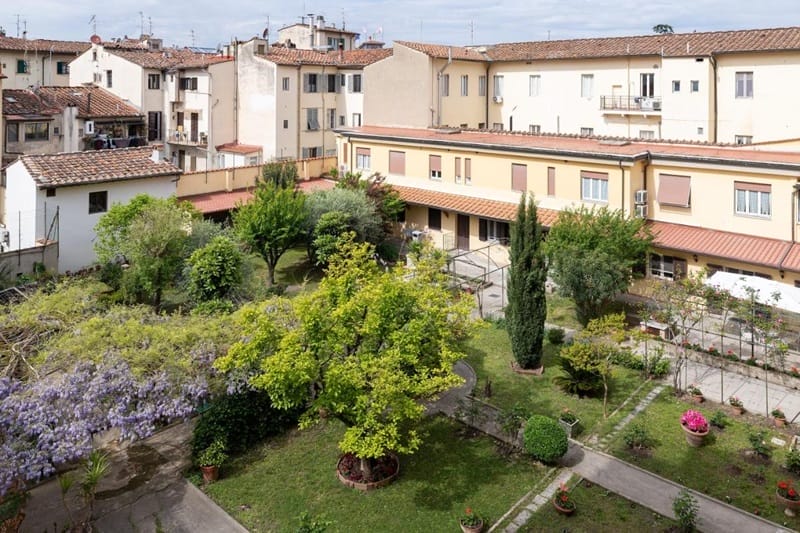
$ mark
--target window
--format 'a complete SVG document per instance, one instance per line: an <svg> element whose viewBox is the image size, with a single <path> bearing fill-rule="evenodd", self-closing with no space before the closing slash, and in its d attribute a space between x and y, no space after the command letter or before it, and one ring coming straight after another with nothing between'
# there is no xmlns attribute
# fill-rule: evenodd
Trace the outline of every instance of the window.
<svg viewBox="0 0 800 533"><path fill-rule="evenodd" d="M471 158L465 158L464 163L464 176L465 184L469 185L470 183L471 185Z"/></svg>
<svg viewBox="0 0 800 533"><path fill-rule="evenodd" d="M672 83L672 91L673 93L680 92L681 84L680 80L673 80Z"/></svg>
<svg viewBox="0 0 800 533"><path fill-rule="evenodd" d="M198 78L194 77L190 78L180 78L179 83L179 88L182 90L198 90Z"/></svg>
<svg viewBox="0 0 800 533"><path fill-rule="evenodd" d="M478 77L478 95L481 96L486 96L486 87L487 83L485 74Z"/></svg>
<svg viewBox="0 0 800 533"><path fill-rule="evenodd" d="M641 97L648 97L652 98L654 95L654 73L640 73L641 89Z"/></svg>
<svg viewBox="0 0 800 533"><path fill-rule="evenodd" d="M687 266L686 260L679 258L657 254L650 254L650 275L656 277L667 279L680 279L686 274Z"/></svg>
<svg viewBox="0 0 800 533"><path fill-rule="evenodd" d="M495 75L493 78L493 83L494 83L493 87L494 93L493 93L495 97L503 97L503 75Z"/></svg>
<svg viewBox="0 0 800 533"><path fill-rule="evenodd" d="M735 190L735 213L740 214L767 217L771 216L771 186L768 184L761 184L741 182L734 182Z"/></svg>
<svg viewBox="0 0 800 533"><path fill-rule="evenodd" d="M405 175L405 152L399 151L389 151L389 173L399 175Z"/></svg>
<svg viewBox="0 0 800 533"><path fill-rule="evenodd" d="M735 72L735 98L753 98L753 72Z"/></svg>
<svg viewBox="0 0 800 533"><path fill-rule="evenodd" d="M283 127L284 129L288 129L289 125L289 123L288 119L284 119L283 122Z"/></svg>
<svg viewBox="0 0 800 533"><path fill-rule="evenodd" d="M522 164L511 164L511 186L512 190L522 192L527 191L527 166Z"/></svg>
<svg viewBox="0 0 800 533"><path fill-rule="evenodd" d="M582 199L587 201L604 202L608 202L608 174L595 172L581 171L581 181Z"/></svg>
<svg viewBox="0 0 800 533"><path fill-rule="evenodd" d="M345 115L340 115L339 118L338 122L339 126L345 126L346 124L346 119Z"/></svg>
<svg viewBox="0 0 800 533"><path fill-rule="evenodd" d="M529 133L536 134L542 133L541 132L541 126L539 125L535 125L531 124L533 125L529 125Z"/></svg>
<svg viewBox="0 0 800 533"><path fill-rule="evenodd" d="M339 79L340 87L342 88L346 87L346 76L345 74L341 74L339 75Z"/></svg>
<svg viewBox="0 0 800 533"><path fill-rule="evenodd" d="M55 197L56 195L56 189L52 187L50 187L46 189L46 197Z"/></svg>
<svg viewBox="0 0 800 533"><path fill-rule="evenodd" d="M98 61L98 56L97 51L96 49L92 51L92 59L94 62Z"/></svg>
<svg viewBox="0 0 800 533"><path fill-rule="evenodd" d="M8 123L6 129L6 138L7 142L19 142L19 123Z"/></svg>
<svg viewBox="0 0 800 533"><path fill-rule="evenodd" d="M148 141L154 141L162 139L162 130L161 126L162 122L162 112L148 112Z"/></svg>
<svg viewBox="0 0 800 533"><path fill-rule="evenodd" d="M463 96L468 96L469 79L468 75L462 75L460 79L461 79L460 95Z"/></svg>
<svg viewBox="0 0 800 533"><path fill-rule="evenodd" d="M318 75L315 73L305 73L304 76L304 93L314 93L318 92Z"/></svg>
<svg viewBox="0 0 800 533"><path fill-rule="evenodd" d="M583 136L592 136L593 134L593 128L589 127L581 127L580 130L580 135Z"/></svg>
<svg viewBox="0 0 800 533"><path fill-rule="evenodd" d="M106 70L106 87L108 88L112 88L113 86L113 74L112 70Z"/></svg>
<svg viewBox="0 0 800 533"><path fill-rule="evenodd" d="M356 127L360 127L361 125L361 113L353 113L352 116L352 126Z"/></svg>
<svg viewBox="0 0 800 533"><path fill-rule="evenodd" d="M441 161L441 156L435 155L429 155L429 161L430 179L435 180L441 180L442 176Z"/></svg>
<svg viewBox="0 0 800 533"><path fill-rule="evenodd" d="M16 72L19 74L24 74L29 72L29 66L28 62L23 59L19 59L21 60L17 60L17 67Z"/></svg>
<svg viewBox="0 0 800 533"><path fill-rule="evenodd" d="M699 92L699 80L691 80L690 83L690 92L695 93Z"/></svg>
<svg viewBox="0 0 800 533"><path fill-rule="evenodd" d="M459 157L455 157L454 162L454 178L456 183L461 183L462 179L461 168L461 158Z"/></svg>
<svg viewBox="0 0 800 533"><path fill-rule="evenodd" d="M88 214L103 213L107 211L107 205L108 195L107 191L89 192L89 201Z"/></svg>
<svg viewBox="0 0 800 533"><path fill-rule="evenodd" d="M510 235L510 227L508 223L500 221L481 218L479 218L479 241L487 241L494 240L502 242L506 242Z"/></svg>
<svg viewBox="0 0 800 533"><path fill-rule="evenodd" d="M495 130L502 131L504 128L504 124L501 122L494 122L492 125L492 129Z"/></svg>
<svg viewBox="0 0 800 533"><path fill-rule="evenodd" d="M338 87L337 83L338 77L336 74L327 74L327 93L334 93L338 92Z"/></svg>
<svg viewBox="0 0 800 533"><path fill-rule="evenodd" d="M441 96L445 97L449 96L449 83L450 79L449 74L442 74L440 77L440 88Z"/></svg>
<svg viewBox="0 0 800 533"><path fill-rule="evenodd" d="M362 74L355 74L351 76L351 83L350 92L355 93L362 93Z"/></svg>
<svg viewBox="0 0 800 533"><path fill-rule="evenodd" d="M547 172L547 196L555 196L556 182L555 184L556 172L555 167L548 167Z"/></svg>
<svg viewBox="0 0 800 533"><path fill-rule="evenodd" d="M312 131L319 130L318 108L307 108L307 130Z"/></svg>
<svg viewBox="0 0 800 533"><path fill-rule="evenodd" d="M328 112L328 128L333 129L336 125L336 110L334 109L329 109Z"/></svg>
<svg viewBox="0 0 800 533"><path fill-rule="evenodd" d="M655 134L654 130L640 130L639 133L639 138L644 139L653 139L655 138Z"/></svg>
<svg viewBox="0 0 800 533"><path fill-rule="evenodd" d="M265 55L266 49L266 48L265 44L258 44L256 48L256 53L259 55Z"/></svg>
<svg viewBox="0 0 800 533"><path fill-rule="evenodd" d="M25 124L25 141L45 141L49 139L49 124L46 122L30 122Z"/></svg>
<svg viewBox="0 0 800 533"><path fill-rule="evenodd" d="M322 156L322 147L302 147L302 153L301 157L304 159L320 157Z"/></svg>
<svg viewBox="0 0 800 533"><path fill-rule="evenodd" d="M593 80L594 78L592 74L581 74L581 98L592 98L593 94Z"/></svg>
<svg viewBox="0 0 800 533"><path fill-rule="evenodd" d="M541 76L539 75L529 75L529 96L534 97L539 96L540 92Z"/></svg>
<svg viewBox="0 0 800 533"><path fill-rule="evenodd" d="M356 148L356 169L371 169L371 163L370 148Z"/></svg>
<svg viewBox="0 0 800 533"><path fill-rule="evenodd" d="M690 206L690 202L691 180L689 176L685 176L666 174L660 174L659 179L657 195L657 200L661 205L665 205L685 208Z"/></svg>
<svg viewBox="0 0 800 533"><path fill-rule="evenodd" d="M282 77L282 90L285 91L289 91L290 89L290 78L288 77Z"/></svg>
<svg viewBox="0 0 800 533"><path fill-rule="evenodd" d="M57 74L61 75L65 75L69 74L69 66L68 62L60 61L56 63L57 69Z"/></svg>
<svg viewBox="0 0 800 533"><path fill-rule="evenodd" d="M698 127L697 129L697 133L700 135L702 135L704 132L704 128L702 127Z"/></svg>
<svg viewBox="0 0 800 533"><path fill-rule="evenodd" d="M745 145L752 144L752 136L748 135L735 135L735 144L740 145Z"/></svg>
<svg viewBox="0 0 800 533"><path fill-rule="evenodd" d="M148 89L153 90L160 89L160 74L148 74Z"/></svg>
<svg viewBox="0 0 800 533"><path fill-rule="evenodd" d="M441 210L433 208L428 208L428 228L432 230L441 230Z"/></svg>

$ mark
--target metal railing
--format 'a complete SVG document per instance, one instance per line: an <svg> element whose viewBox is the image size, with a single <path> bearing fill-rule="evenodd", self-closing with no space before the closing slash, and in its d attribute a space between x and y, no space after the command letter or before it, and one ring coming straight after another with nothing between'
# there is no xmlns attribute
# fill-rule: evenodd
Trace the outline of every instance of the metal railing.
<svg viewBox="0 0 800 533"><path fill-rule="evenodd" d="M194 132L178 129L170 129L168 132L168 142L177 144L196 145L206 145L208 141L207 134L204 132Z"/></svg>
<svg viewBox="0 0 800 533"><path fill-rule="evenodd" d="M602 110L634 112L640 112L644 113L651 112L661 112L662 106L662 101L661 97L605 95L607 96L601 96L600 105Z"/></svg>

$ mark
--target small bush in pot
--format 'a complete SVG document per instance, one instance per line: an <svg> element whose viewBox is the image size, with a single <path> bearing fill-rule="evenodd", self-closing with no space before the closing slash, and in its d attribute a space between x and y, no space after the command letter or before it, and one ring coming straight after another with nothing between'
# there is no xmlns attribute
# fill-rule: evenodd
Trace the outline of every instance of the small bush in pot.
<svg viewBox="0 0 800 533"><path fill-rule="evenodd" d="M553 463L563 456L568 451L568 439L566 433L556 420L542 415L534 415L527 420L523 435L525 451L536 459L544 463Z"/></svg>

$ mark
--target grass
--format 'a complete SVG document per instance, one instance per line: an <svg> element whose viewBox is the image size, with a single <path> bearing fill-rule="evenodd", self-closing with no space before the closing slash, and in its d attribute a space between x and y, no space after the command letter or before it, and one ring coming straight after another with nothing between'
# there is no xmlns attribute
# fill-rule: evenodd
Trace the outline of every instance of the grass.
<svg viewBox="0 0 800 533"><path fill-rule="evenodd" d="M558 326L577 330L582 328L576 317L575 306L574 302L570 299L555 293L547 294L547 320L548 324L553 324Z"/></svg>
<svg viewBox="0 0 800 533"><path fill-rule="evenodd" d="M617 531L662 532L676 524L674 521L626 499L597 485L585 483L578 483L570 492L571 497L576 504L576 511L570 516L559 514L551 503L543 505L519 531L524 532L557 531L568 531L572 533Z"/></svg>
<svg viewBox="0 0 800 533"><path fill-rule="evenodd" d="M544 476L545 469L526 459L501 457L496 450L494 441L486 437L467 439L460 436L461 425L442 417L424 420L422 428L426 434L420 450L415 455L401 457L400 478L388 487L366 494L344 487L335 477L334 470L339 453L337 444L343 433L344 427L335 421L304 431L293 431L234 460L224 467L220 481L207 487L210 496L248 529L259 532L297 530L300 514L306 510L313 517L333 522L328 532L404 531L409 532L454 531L458 529L457 519L466 507L471 507L491 522L500 517Z"/></svg>
<svg viewBox="0 0 800 533"><path fill-rule="evenodd" d="M763 465L744 455L751 448L748 435L752 429L768 429L767 444L773 436L788 442L790 435L765 426L762 419L754 416L746 418L729 416L730 425L724 430L713 429L702 448L692 448L687 444L679 422L680 415L690 408L700 410L708 419L720 405L706 403L699 406L679 400L667 388L635 421L642 423L656 442L650 456L634 453L626 449L620 433L611 443L611 453L621 459L747 511L755 512L774 522L782 523L787 519L775 503L775 490L778 480L797 478L783 469L786 449L773 447L772 460ZM800 519L792 519L789 525L794 528L800 527Z"/></svg>
<svg viewBox="0 0 800 533"><path fill-rule="evenodd" d="M323 277L322 269L315 265L308 259L308 255L305 247L297 247L289 250L281 256L277 264L275 273L276 283L288 285L301 285L307 282L307 288L314 288Z"/></svg>
<svg viewBox="0 0 800 533"><path fill-rule="evenodd" d="M491 380L492 396L484 400L502 409L508 409L518 404L530 414L541 414L556 417L565 407L575 413L581 420L580 425L583 430L579 436L580 440L596 431L613 426L618 417L603 420L602 398L579 398L565 393L553 383L553 377L563 374L557 360L559 347L545 342L543 362L546 370L542 377L525 376L514 373L509 366L513 360L508 332L492 324L479 330L474 338L469 341L466 360L477 373L477 393L484 390L487 379ZM628 398L643 382L637 371L616 367L612 379L608 404L609 415ZM639 393L647 394L653 385L649 382Z"/></svg>

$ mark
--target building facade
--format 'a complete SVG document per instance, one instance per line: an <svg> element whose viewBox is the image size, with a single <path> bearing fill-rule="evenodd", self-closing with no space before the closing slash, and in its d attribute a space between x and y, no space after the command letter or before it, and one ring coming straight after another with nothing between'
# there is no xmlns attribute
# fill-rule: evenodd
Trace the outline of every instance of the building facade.
<svg viewBox="0 0 800 533"><path fill-rule="evenodd" d="M26 89L38 86L70 86L69 67L70 62L90 47L90 42L61 41L57 40L20 38L10 37L4 34L0 34L0 68L7 77L3 86L8 89Z"/></svg>

